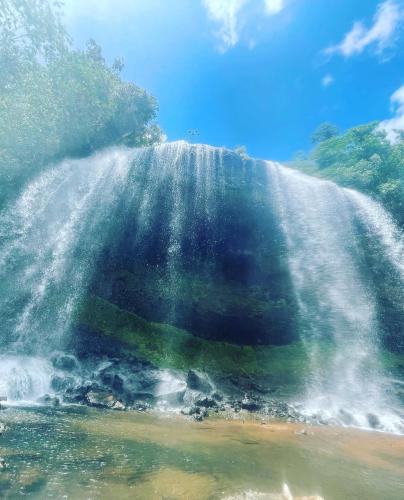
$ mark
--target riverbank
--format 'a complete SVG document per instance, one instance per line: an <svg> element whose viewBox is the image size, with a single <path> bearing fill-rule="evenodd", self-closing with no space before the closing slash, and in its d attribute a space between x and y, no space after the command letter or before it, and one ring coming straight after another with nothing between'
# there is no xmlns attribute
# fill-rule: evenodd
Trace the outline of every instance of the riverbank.
<svg viewBox="0 0 404 500"><path fill-rule="evenodd" d="M357 498L395 500L404 496L404 437L374 432L258 419L255 415L244 414L240 419L211 418L201 423L177 414L163 413L120 412L75 406L58 408L44 407L25 409L11 407L1 412L1 420L7 428L0 438L0 456L4 459L5 467L0 473L0 494L9 499L25 495L31 498L78 498L197 499L281 499L285 483L295 498L316 494L327 500L347 500Z"/></svg>

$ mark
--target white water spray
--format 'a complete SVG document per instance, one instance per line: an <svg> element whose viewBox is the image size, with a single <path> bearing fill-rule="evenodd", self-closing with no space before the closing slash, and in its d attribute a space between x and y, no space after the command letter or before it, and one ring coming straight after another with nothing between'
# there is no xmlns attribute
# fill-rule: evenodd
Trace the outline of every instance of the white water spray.
<svg viewBox="0 0 404 500"><path fill-rule="evenodd" d="M300 334L305 344L309 360L309 374L304 411L322 420L333 421L340 424L364 427L374 427L394 432L402 429L402 417L393 408L398 404L388 392L389 380L385 375L379 355L379 335L373 284L361 269L359 239L354 223L359 216L371 227L373 237L381 239L388 256L398 264L403 248L398 231L380 206L366 197L350 190L339 188L336 184L311 177L273 163L269 163L269 172L281 222L287 241L289 267L299 309L300 323Z"/></svg>

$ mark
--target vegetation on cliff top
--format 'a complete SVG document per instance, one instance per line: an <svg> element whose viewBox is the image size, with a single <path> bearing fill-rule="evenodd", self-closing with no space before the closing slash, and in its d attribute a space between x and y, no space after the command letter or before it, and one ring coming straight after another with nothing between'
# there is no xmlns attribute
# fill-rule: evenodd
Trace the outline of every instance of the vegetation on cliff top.
<svg viewBox="0 0 404 500"><path fill-rule="evenodd" d="M304 153L298 153L294 161L290 162L291 166L304 171L309 174L332 180L343 186L356 189L378 200L389 210L400 225L404 227L404 134L399 135L395 143L389 142L384 131L379 127L377 122L351 128L342 134L338 134L336 128L329 124L323 124L313 135L313 141L316 145L308 155Z"/></svg>
<svg viewBox="0 0 404 500"><path fill-rule="evenodd" d="M67 156L82 156L102 147L114 144L136 146L152 144L160 139L160 129L153 123L157 110L157 102L150 94L132 83L126 82L119 76L124 64L119 58L110 66L106 63L100 47L91 39L84 50L75 49L61 22L60 13L61 4L57 2L51 5L48 0L5 0L1 2L0 17L0 139L0 181L3 187L1 195L0 204L15 194L25 182L46 165Z"/></svg>

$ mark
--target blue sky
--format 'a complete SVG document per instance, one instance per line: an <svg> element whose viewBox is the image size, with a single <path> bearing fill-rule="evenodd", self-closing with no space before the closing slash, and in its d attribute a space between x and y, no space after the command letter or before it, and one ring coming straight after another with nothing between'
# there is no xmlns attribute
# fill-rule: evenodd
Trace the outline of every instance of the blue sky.
<svg viewBox="0 0 404 500"><path fill-rule="evenodd" d="M134 81L155 95L160 105L159 122L170 140L189 139L188 131L195 128L200 132L197 141L219 146L245 145L252 156L282 160L290 159L296 151L310 148L310 134L323 121L333 122L342 129L374 120L384 120L383 125L394 139L394 129L404 129L404 0L114 0L65 0L65 22L79 47L91 36L101 45L108 60L120 55L125 61L124 78Z"/></svg>

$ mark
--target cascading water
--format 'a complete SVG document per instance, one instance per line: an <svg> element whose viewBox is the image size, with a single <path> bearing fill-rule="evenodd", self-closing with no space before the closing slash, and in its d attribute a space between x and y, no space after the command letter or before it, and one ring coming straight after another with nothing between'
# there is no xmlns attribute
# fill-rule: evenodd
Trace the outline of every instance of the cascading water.
<svg viewBox="0 0 404 500"><path fill-rule="evenodd" d="M379 355L380 334L377 316L374 285L362 261L360 237L357 230L358 221L367 226L373 238L380 239L386 254L401 273L404 254L403 238L381 206L366 197L351 190L343 189L331 182L319 180L273 163L268 167L283 229L287 239L289 264L300 315L300 332L309 357L309 374L304 411L325 420L364 427L376 427L391 431L402 430L402 417L393 409L397 404L389 389L390 382L384 371Z"/></svg>
<svg viewBox="0 0 404 500"><path fill-rule="evenodd" d="M284 344L296 339L292 331L296 329L306 348L309 363L303 412L341 423L397 431L401 425L389 379L380 360L380 329L374 279L367 270L359 224L368 237L377 240L384 256L403 278L403 237L381 206L366 197L272 163L244 159L223 149L177 142L151 148L106 150L88 159L65 161L53 167L31 182L15 203L0 214L0 309L2 322L0 372L0 395L13 400L33 400L52 390L52 377L64 375L51 361L55 351L63 351L69 343L77 307L89 289L102 298L152 321L173 324L201 336L243 344ZM236 303L252 308L251 316L240 315L226 290L239 293ZM219 286L221 309L218 314L206 294ZM187 305L189 289L208 304L205 309L197 302ZM152 290L144 301L143 282L147 280ZM119 287L129 276L131 281L122 294Z"/></svg>
<svg viewBox="0 0 404 500"><path fill-rule="evenodd" d="M28 185L17 201L0 215L0 272L1 286L0 305L2 328L0 343L3 354L0 373L0 396L5 396L10 401L32 401L51 391L51 381L56 372L51 362L54 352L63 351L68 341L72 320L83 295L90 285L96 266L97 259L105 248L112 250L122 231L134 221L135 225L128 244L139 253L139 259L152 229L162 217L159 204L162 197L167 202L163 209L165 218L162 239L167 240L166 284L174 298L179 282L177 271L181 263L181 248L186 237L184 220L188 217L188 227L214 209L210 198L212 182L207 178L214 175L222 150L203 146L191 148L185 143L179 142L155 148L135 149L115 148L82 160L68 160L51 168ZM190 199L185 207L184 198Z"/></svg>
<svg viewBox="0 0 404 500"><path fill-rule="evenodd" d="M112 150L87 160L66 161L43 174L29 185L14 205L7 209L0 217L1 244L0 253L0 271L1 287L0 306L2 323L1 348L6 354L1 358L0 385L1 396L7 397L9 401L22 400L32 400L49 392L53 369L49 359L55 350L63 349L74 311L91 272L93 259L101 247L106 233L105 221L111 216L111 208L122 190L134 152L126 150Z"/></svg>

